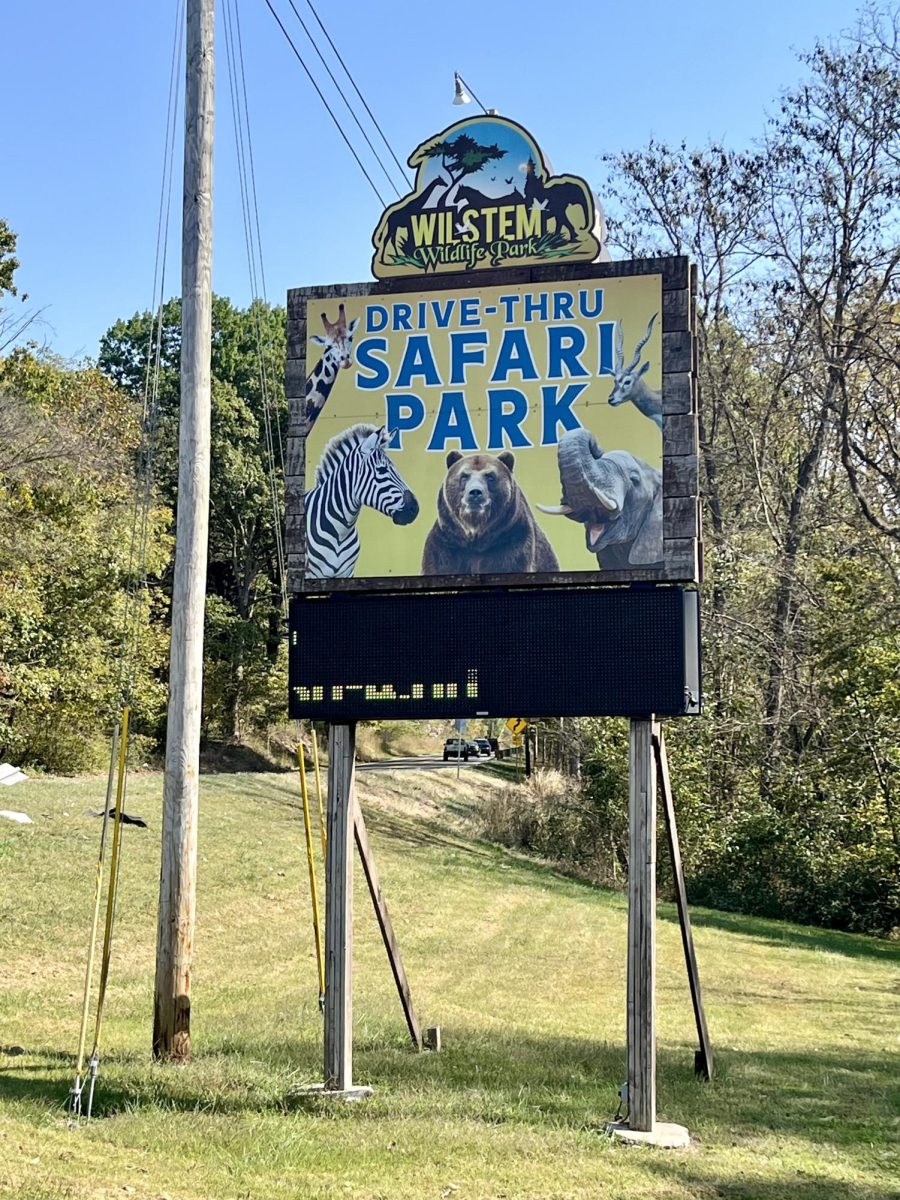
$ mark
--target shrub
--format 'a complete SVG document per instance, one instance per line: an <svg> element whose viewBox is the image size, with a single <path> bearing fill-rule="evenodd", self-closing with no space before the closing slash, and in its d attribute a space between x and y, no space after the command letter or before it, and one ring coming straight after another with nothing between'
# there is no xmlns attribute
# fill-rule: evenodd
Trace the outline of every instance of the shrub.
<svg viewBox="0 0 900 1200"><path fill-rule="evenodd" d="M551 769L540 769L524 784L508 786L493 794L486 803L482 813L483 828L487 837L503 845L533 853L561 868L603 885L615 885L619 880L621 864L603 812L592 801L589 793L575 780Z"/></svg>

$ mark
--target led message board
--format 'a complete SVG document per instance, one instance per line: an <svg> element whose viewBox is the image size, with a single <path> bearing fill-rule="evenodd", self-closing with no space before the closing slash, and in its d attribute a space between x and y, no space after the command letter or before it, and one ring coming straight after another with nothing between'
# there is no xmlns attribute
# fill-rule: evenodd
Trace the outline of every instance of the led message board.
<svg viewBox="0 0 900 1200"><path fill-rule="evenodd" d="M464 718L526 712L532 717L577 715L672 716L696 714L700 709L699 623L696 592L670 587L642 589L553 589L467 592L456 594L345 594L294 598L290 611L289 710L291 718L342 722L371 719Z"/></svg>

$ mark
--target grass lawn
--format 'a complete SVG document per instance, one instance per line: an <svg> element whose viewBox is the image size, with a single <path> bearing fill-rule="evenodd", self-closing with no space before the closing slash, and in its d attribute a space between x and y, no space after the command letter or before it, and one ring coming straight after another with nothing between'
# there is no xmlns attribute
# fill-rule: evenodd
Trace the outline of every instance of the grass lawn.
<svg viewBox="0 0 900 1200"><path fill-rule="evenodd" d="M693 1078L694 1029L675 910L661 905L658 940L659 1117L688 1125L694 1144L684 1152L627 1148L603 1136L624 1072L626 908L623 896L601 892L477 840L474 814L487 789L503 785L478 767L461 771L363 773L360 796L420 1019L443 1027L443 1052L416 1056L410 1046L361 873L356 879L355 1080L375 1085L375 1096L359 1104L298 1108L288 1097L296 1085L321 1079L321 1032L302 826L294 777L272 773L202 777L192 1029L194 1059L187 1067L160 1066L150 1060L161 788L158 774L131 778L127 808L149 820L150 830L125 827L119 908L94 1121L74 1128L63 1109L73 1073L100 822L85 811L101 805L105 780L33 780L4 792L3 803L33 816L31 827L0 821L2 976L0 980L0 1195L29 1200L52 1197L221 1198L548 1198L725 1197L731 1200L879 1200L900 1195L900 945L697 909L695 939L718 1072L711 1086Z"/></svg>

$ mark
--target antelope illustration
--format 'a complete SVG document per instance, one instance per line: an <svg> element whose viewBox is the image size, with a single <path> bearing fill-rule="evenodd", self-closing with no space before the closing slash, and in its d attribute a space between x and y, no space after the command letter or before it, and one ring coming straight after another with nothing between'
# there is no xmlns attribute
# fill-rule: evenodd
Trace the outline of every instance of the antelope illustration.
<svg viewBox="0 0 900 1200"><path fill-rule="evenodd" d="M310 374L306 383L303 414L305 431L308 433L328 399L340 369L350 367L352 359L352 337L360 319L353 319L348 326L343 304L339 304L337 321L331 323L323 311L321 316L326 336L316 335L311 340L325 348L321 358Z"/></svg>
<svg viewBox="0 0 900 1200"><path fill-rule="evenodd" d="M624 336L621 321L616 323L615 345L614 387L608 401L611 406L617 406L630 401L647 417L653 421L662 429L662 392L649 388L643 377L651 365L647 361L637 370L642 350L649 339L658 313L654 313L648 324L646 332L637 344L631 361L627 368L624 367Z"/></svg>

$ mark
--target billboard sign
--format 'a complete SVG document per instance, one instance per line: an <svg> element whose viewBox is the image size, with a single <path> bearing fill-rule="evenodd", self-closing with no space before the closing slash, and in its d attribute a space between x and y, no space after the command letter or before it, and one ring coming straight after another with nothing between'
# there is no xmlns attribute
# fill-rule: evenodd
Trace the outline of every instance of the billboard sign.
<svg viewBox="0 0 900 1200"><path fill-rule="evenodd" d="M516 122L491 113L465 119L419 145L407 161L417 171L412 191L385 211L373 236L372 272L375 278L483 271L491 268L565 262L609 260L602 244L605 223L586 181L573 175L554 176L534 138Z"/></svg>
<svg viewBox="0 0 900 1200"><path fill-rule="evenodd" d="M419 145L408 160L416 172L412 190L383 212L373 236L373 281L301 287L288 291L285 387L290 410L285 473L287 576L291 594L291 715L321 720L439 716L454 720L519 711L540 715L686 714L699 710L699 679L696 592L702 569L698 488L698 353L695 332L695 272L683 255L611 263L600 207L583 178L555 174L532 136L515 122L487 113L459 122ZM587 660L571 649L591 645Z"/></svg>
<svg viewBox="0 0 900 1200"><path fill-rule="evenodd" d="M333 288L327 300L309 300L306 318L306 361L312 364L302 403L305 468L305 578L311 585L344 579L475 582L489 579L546 582L571 574L620 578L637 569L641 578L663 577L662 276L647 272L629 277L589 278L396 293ZM328 355L340 354L341 362L328 368Z"/></svg>

